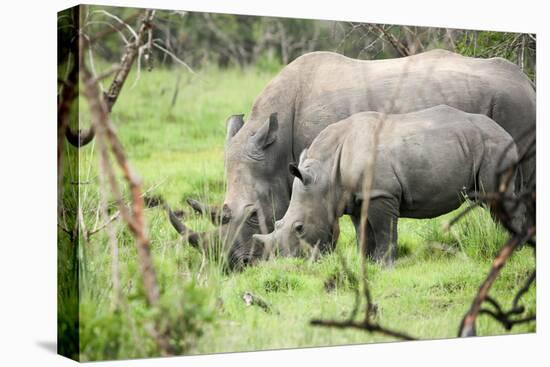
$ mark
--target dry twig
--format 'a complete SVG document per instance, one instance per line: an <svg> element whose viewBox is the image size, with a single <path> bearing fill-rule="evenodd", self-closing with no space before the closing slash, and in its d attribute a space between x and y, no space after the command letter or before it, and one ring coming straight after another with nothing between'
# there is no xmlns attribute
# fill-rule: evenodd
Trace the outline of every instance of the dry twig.
<svg viewBox="0 0 550 367"><path fill-rule="evenodd" d="M249 306L255 305L259 307L265 311L265 312L270 313L272 312L271 308L268 303L261 298L252 294L252 293L247 291L243 293L242 298L246 305Z"/></svg>

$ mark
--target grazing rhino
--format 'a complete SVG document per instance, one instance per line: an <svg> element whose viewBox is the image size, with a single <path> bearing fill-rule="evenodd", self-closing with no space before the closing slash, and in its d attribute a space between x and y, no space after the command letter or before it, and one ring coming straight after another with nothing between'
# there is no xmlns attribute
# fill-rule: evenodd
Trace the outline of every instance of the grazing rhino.
<svg viewBox="0 0 550 367"><path fill-rule="evenodd" d="M350 215L359 239L363 185L366 175L373 174L367 224L367 254L379 262L392 263L396 255L398 217L419 218L433 218L458 208L463 200L461 193L484 189L491 192L497 190L497 172L516 163L518 156L512 137L500 126L484 115L466 113L447 106L438 106L413 113L386 115L376 112L359 113L326 128L301 155L299 165L289 164L289 172L295 177L290 205L283 218L276 222L274 232L266 235L255 234L251 261L258 259L258 255L274 249L285 255L297 255L303 243L318 247L321 252L333 249L338 237L338 218L345 214ZM370 158L373 170L368 173L366 168ZM378 135L376 130L379 123L385 125Z"/></svg>
<svg viewBox="0 0 550 367"><path fill-rule="evenodd" d="M536 104L534 85L517 66L501 58L483 59L472 58L441 50L435 50L408 57L383 60L355 60L332 52L314 52L303 55L285 67L266 87L256 100L245 125L242 114L228 118L225 148L225 164L227 189L222 210L212 216L221 226L220 230L230 267L239 267L247 262L253 234L271 232L274 222L282 217L289 204L292 186L292 178L286 169L325 127L364 110L391 113L405 113L445 104L466 112L483 114L492 118L517 141L520 151L535 144L527 139L520 139L523 133L531 131L534 138ZM192 245L199 246L205 234L192 231L171 218L178 232L187 234ZM534 180L535 165L532 159L523 169L525 179ZM194 202L196 209L208 208L198 203Z"/></svg>

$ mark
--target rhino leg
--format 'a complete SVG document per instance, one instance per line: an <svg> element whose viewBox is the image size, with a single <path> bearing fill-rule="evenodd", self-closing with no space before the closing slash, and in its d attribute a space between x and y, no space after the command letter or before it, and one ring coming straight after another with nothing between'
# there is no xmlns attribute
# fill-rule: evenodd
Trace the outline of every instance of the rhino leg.
<svg viewBox="0 0 550 367"><path fill-rule="evenodd" d="M351 215L350 217L354 226L356 235L356 243L358 250L360 247L360 242L359 244L360 238L360 217L355 215Z"/></svg>
<svg viewBox="0 0 550 367"><path fill-rule="evenodd" d="M369 206L367 237L369 241L367 255L374 260L388 266L392 265L396 259L397 251L397 222L399 214L397 200L393 198L384 198L372 199Z"/></svg>
<svg viewBox="0 0 550 367"><path fill-rule="evenodd" d="M515 162L518 160L517 153L512 148L502 153L491 156L482 161L479 174L479 182L477 182L477 190L483 194L486 192L496 192L505 188L499 187L502 183L498 182L496 173L507 167L513 167ZM493 219L498 220L500 215L505 215L501 219L505 219L504 225L512 232L520 232L524 229L526 229L535 224L535 210L528 210L523 202L509 201L504 201L501 208L489 206ZM517 177L521 175L521 166L519 169L512 172L512 176L509 184L506 188L506 193L510 198L522 193L516 190ZM506 178L507 173L503 173L502 180ZM511 216L506 220L504 217L508 215Z"/></svg>
<svg viewBox="0 0 550 367"><path fill-rule="evenodd" d="M376 241L374 235L373 229L370 223L371 222L367 222L367 257L374 258L374 249L376 246ZM357 214L357 216L351 216L352 222L355 228L356 236L356 241L357 247L360 251L361 244L360 243L360 218Z"/></svg>

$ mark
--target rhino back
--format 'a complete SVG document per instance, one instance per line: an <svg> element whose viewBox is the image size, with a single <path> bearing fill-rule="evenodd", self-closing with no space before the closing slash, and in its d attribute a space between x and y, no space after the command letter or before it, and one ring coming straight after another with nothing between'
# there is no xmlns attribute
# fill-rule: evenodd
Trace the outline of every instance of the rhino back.
<svg viewBox="0 0 550 367"><path fill-rule="evenodd" d="M380 114L360 113L330 127L326 131L332 135L341 135L339 141L343 145L341 161L342 173L342 190L356 194L361 193L367 161L372 155L376 145L377 153L374 175L374 189L378 194L395 197L401 204L401 217L425 218L434 217L448 212L458 207L461 201L461 192L478 189L480 168L487 167L486 160L494 161L506 147L513 143L511 136L493 121L485 116L466 113L447 106L438 106L417 112L384 116ZM384 126L377 143L373 138L374 125L382 119ZM317 152L330 149L327 145L317 144L317 138L310 150ZM495 188L486 186L487 191Z"/></svg>
<svg viewBox="0 0 550 367"><path fill-rule="evenodd" d="M525 131L535 127L535 91L533 85L517 66L501 58L481 59L466 57L443 50L435 50L403 58L379 60L355 60L333 52L312 52L299 57L284 68L266 87L256 100L246 124L237 135L236 144L244 146L244 140L256 131L272 112L279 113L279 126L278 155L283 159L296 160L302 150L310 146L314 139L329 125L362 111L378 111L390 113L405 113L445 104L466 112L482 114L492 118L516 139Z"/></svg>
<svg viewBox="0 0 550 367"><path fill-rule="evenodd" d="M446 104L466 112L484 114L494 119L515 137L528 128L533 128L535 121L535 95L532 83L516 66L502 59L476 59L441 50L435 50L404 58L381 60L357 60L329 52L317 52L303 56L290 65L296 76L288 93L294 94L293 115L294 149L298 152L310 145L314 138L327 126L361 111L377 111L391 113L404 113L420 110L442 104Z"/></svg>

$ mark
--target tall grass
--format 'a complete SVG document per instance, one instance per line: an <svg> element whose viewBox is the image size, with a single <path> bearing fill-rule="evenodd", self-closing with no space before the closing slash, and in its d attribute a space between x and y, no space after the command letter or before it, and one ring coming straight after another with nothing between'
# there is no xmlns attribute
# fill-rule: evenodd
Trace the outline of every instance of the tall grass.
<svg viewBox="0 0 550 367"><path fill-rule="evenodd" d="M471 258L476 259L489 259L494 257L502 245L509 239L509 235L502 226L492 219L488 209L483 208L474 209L453 227L450 232L457 243L461 251Z"/></svg>

